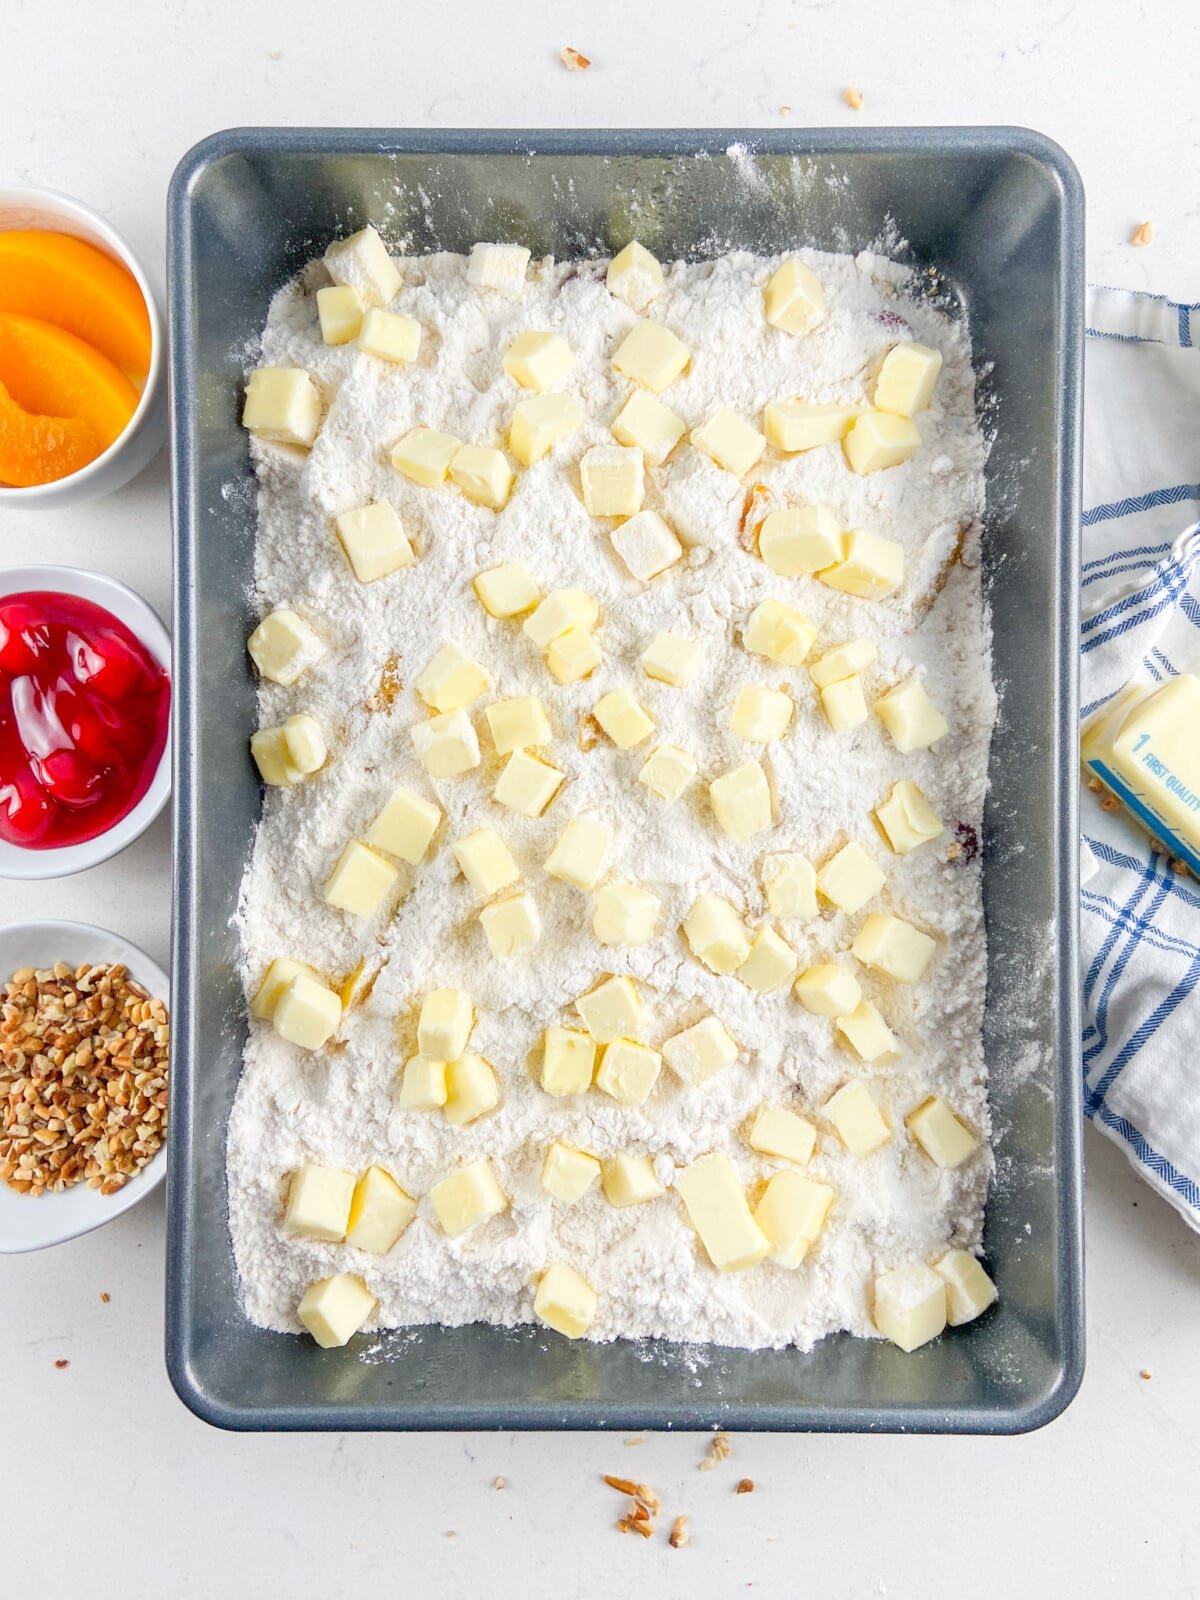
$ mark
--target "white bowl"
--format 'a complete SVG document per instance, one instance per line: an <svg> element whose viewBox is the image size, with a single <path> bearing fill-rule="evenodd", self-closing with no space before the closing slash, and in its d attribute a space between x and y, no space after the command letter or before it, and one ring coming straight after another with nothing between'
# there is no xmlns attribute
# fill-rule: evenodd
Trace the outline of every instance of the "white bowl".
<svg viewBox="0 0 1200 1600"><path fill-rule="evenodd" d="M166 1172L166 1146L116 1193L106 1197L81 1182L59 1193L44 1193L36 1198L19 1193L0 1181L0 1253L12 1254L33 1251L70 1240L105 1224L131 1209L161 1182ZM124 963L133 979L169 1006L169 981L165 973L136 946L116 934L90 925L70 922L38 921L0 927L0 986L21 966L48 967L61 960L74 967L84 963Z"/></svg>
<svg viewBox="0 0 1200 1600"><path fill-rule="evenodd" d="M34 880L71 875L104 862L132 843L153 822L168 800L171 784L171 738L174 711L172 682L172 703L165 745L150 785L136 806L106 831L79 844L39 849L22 847L0 839L0 878ZM25 591L54 591L80 596L108 610L129 628L169 673L172 665L170 636L156 613L143 598L114 578L87 570L63 566L31 565L0 569L0 599Z"/></svg>
<svg viewBox="0 0 1200 1600"><path fill-rule="evenodd" d="M125 429L106 451L77 472L50 483L22 488L0 487L0 509L27 510L81 504L121 487L145 467L165 442L167 404L165 332L156 294L148 274L124 237L103 217L79 200L53 190L23 186L0 188L0 232L36 228L72 235L92 244L125 266L136 280L145 301L151 329L151 362L139 404Z"/></svg>

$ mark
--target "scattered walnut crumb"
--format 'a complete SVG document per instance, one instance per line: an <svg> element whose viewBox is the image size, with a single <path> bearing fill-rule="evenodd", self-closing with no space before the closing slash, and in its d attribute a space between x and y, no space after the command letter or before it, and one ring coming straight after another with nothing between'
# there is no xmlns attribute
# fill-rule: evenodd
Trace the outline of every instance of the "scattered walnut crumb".
<svg viewBox="0 0 1200 1600"><path fill-rule="evenodd" d="M456 1537L456 1530L449 1529L445 1531L445 1537L449 1539Z"/></svg>
<svg viewBox="0 0 1200 1600"><path fill-rule="evenodd" d="M677 1549L685 1546L690 1542L687 1530L687 1524L689 1519L687 1515L680 1515L673 1522L668 1541L671 1547Z"/></svg>
<svg viewBox="0 0 1200 1600"><path fill-rule="evenodd" d="M642 1520L630 1515L617 1520L616 1527L622 1532L636 1531L647 1539L652 1538L653 1528L648 1520Z"/></svg>
<svg viewBox="0 0 1200 1600"><path fill-rule="evenodd" d="M751 1493L755 1491L755 1485L754 1480L747 1478L741 1478L736 1485L735 1493L739 1495Z"/></svg>
<svg viewBox="0 0 1200 1600"><path fill-rule="evenodd" d="M563 66L569 71L585 71L592 65L591 60L572 46L564 46L560 52L559 58Z"/></svg>
<svg viewBox="0 0 1200 1600"><path fill-rule="evenodd" d="M69 1360L66 1358L57 1358L54 1363L56 1369L62 1370L68 1368L70 1364Z"/></svg>
<svg viewBox="0 0 1200 1600"><path fill-rule="evenodd" d="M711 1444L711 1454L714 1461L720 1461L726 1459L731 1451L731 1443L728 1434L720 1432L713 1437Z"/></svg>
<svg viewBox="0 0 1200 1600"><path fill-rule="evenodd" d="M1142 1380L1147 1381L1151 1380L1152 1374L1150 1370L1145 1368L1140 1371L1139 1375Z"/></svg>
<svg viewBox="0 0 1200 1600"><path fill-rule="evenodd" d="M638 1491L638 1485L632 1480L612 1475L605 1474L602 1479L604 1483L618 1492L636 1498Z"/></svg>
<svg viewBox="0 0 1200 1600"><path fill-rule="evenodd" d="M1118 799L1110 793L1106 793L1101 798L1099 803L1101 809L1107 812L1117 809L1119 805Z"/></svg>
<svg viewBox="0 0 1200 1600"><path fill-rule="evenodd" d="M786 116L791 114L792 110L792 106L784 104L778 108L780 115Z"/></svg>
<svg viewBox="0 0 1200 1600"><path fill-rule="evenodd" d="M99 1295L100 1301L105 1304L109 1304L111 1297L108 1291L101 1291Z"/></svg>
<svg viewBox="0 0 1200 1600"><path fill-rule="evenodd" d="M1104 787L1100 780L1094 776L1090 776L1087 781L1087 787L1089 791L1096 793L1102 792Z"/></svg>
<svg viewBox="0 0 1200 1600"><path fill-rule="evenodd" d="M647 1507L651 1513L657 1513L661 1508L661 1504L654 1490L645 1484L639 1483L636 1489L636 1497L640 1503Z"/></svg>
<svg viewBox="0 0 1200 1600"><path fill-rule="evenodd" d="M704 1471L710 1471L714 1469L716 1462L709 1456L702 1459L699 1464L699 1470Z"/></svg>
<svg viewBox="0 0 1200 1600"><path fill-rule="evenodd" d="M640 1446L644 1441L642 1437L632 1436L624 1438L622 1442L624 1446L629 1447Z"/></svg>
<svg viewBox="0 0 1200 1600"><path fill-rule="evenodd" d="M503 1490L506 1486L506 1480L504 1476L499 1475L495 1477L493 1486L497 1490Z"/></svg>
<svg viewBox="0 0 1200 1600"><path fill-rule="evenodd" d="M1132 231L1129 242L1132 246L1148 246L1153 240L1153 224L1149 221L1143 221Z"/></svg>
<svg viewBox="0 0 1200 1600"><path fill-rule="evenodd" d="M853 87L849 87L844 90L843 97L847 105L854 111L862 111L864 104L864 97L862 91Z"/></svg>

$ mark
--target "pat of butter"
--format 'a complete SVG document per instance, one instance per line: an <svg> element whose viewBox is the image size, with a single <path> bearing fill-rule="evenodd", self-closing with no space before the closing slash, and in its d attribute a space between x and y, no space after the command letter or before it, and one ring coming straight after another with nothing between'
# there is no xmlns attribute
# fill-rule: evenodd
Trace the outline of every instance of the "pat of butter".
<svg viewBox="0 0 1200 1600"><path fill-rule="evenodd" d="M905 1352L910 1352L936 1338L945 1329L947 1317L947 1285L939 1275L923 1263L913 1263L882 1274L875 1279L873 1295L873 1318L878 1331Z"/></svg>
<svg viewBox="0 0 1200 1600"><path fill-rule="evenodd" d="M891 1130L866 1084L860 1080L852 1080L839 1089L824 1105L823 1114L831 1122L847 1150L856 1157L864 1158L879 1148L891 1138Z"/></svg>
<svg viewBox="0 0 1200 1600"><path fill-rule="evenodd" d="M598 1159L590 1154L559 1142L554 1142L548 1148L543 1164L541 1180L543 1188L556 1199L567 1205L575 1204L601 1177L601 1165Z"/></svg>
<svg viewBox="0 0 1200 1600"><path fill-rule="evenodd" d="M835 1192L829 1186L789 1170L784 1170L774 1174L769 1180L754 1212L754 1219L771 1243L770 1257L776 1264L788 1268L799 1267L821 1232Z"/></svg>
<svg viewBox="0 0 1200 1600"><path fill-rule="evenodd" d="M503 369L522 386L540 392L551 390L566 374L574 364L574 356L568 343L560 334L544 331L529 330L518 335L503 357Z"/></svg>
<svg viewBox="0 0 1200 1600"><path fill-rule="evenodd" d="M469 658L452 642L441 647L414 681L414 689L434 711L441 713L449 712L465 707L491 687L491 678L485 670Z"/></svg>
<svg viewBox="0 0 1200 1600"><path fill-rule="evenodd" d="M903 919L885 913L873 913L866 918L853 941L850 952L863 964L899 982L912 984L919 981L927 970L936 948L935 940Z"/></svg>
<svg viewBox="0 0 1200 1600"><path fill-rule="evenodd" d="M786 692L757 685L746 685L739 690L732 709L729 726L738 737L751 742L765 743L777 741L783 737L792 720L795 708L792 699Z"/></svg>
<svg viewBox="0 0 1200 1600"><path fill-rule="evenodd" d="M619 525L610 536L613 547L631 575L638 581L648 583L681 558L684 549L666 521L654 510L642 510Z"/></svg>
<svg viewBox="0 0 1200 1600"><path fill-rule="evenodd" d="M516 882L520 876L518 867L507 846L493 829L484 825L455 842L452 847L452 852L469 885L476 895L485 899Z"/></svg>
<svg viewBox="0 0 1200 1600"><path fill-rule="evenodd" d="M939 1167L948 1169L956 1167L968 1159L978 1147L979 1140L942 1097L933 1095L907 1117L906 1123L910 1132L927 1156Z"/></svg>
<svg viewBox="0 0 1200 1600"><path fill-rule="evenodd" d="M612 883L597 890L592 924L593 932L599 943L610 946L631 946L644 944L654 937L662 904L653 894L631 883Z"/></svg>
<svg viewBox="0 0 1200 1600"><path fill-rule="evenodd" d="M742 842L769 827L772 820L770 791L764 771L756 760L750 760L709 783L709 794L714 814L720 826L734 840Z"/></svg>
<svg viewBox="0 0 1200 1600"><path fill-rule="evenodd" d="M308 972L302 971L293 976L279 995L272 1013L272 1021L276 1033L288 1042L311 1051L322 1048L341 1022L342 1006L338 994Z"/></svg>
<svg viewBox="0 0 1200 1600"><path fill-rule="evenodd" d="M579 464L583 502L589 514L598 517L629 517L639 511L644 500L645 488L643 456L639 450L616 445L595 445L585 452Z"/></svg>
<svg viewBox="0 0 1200 1600"><path fill-rule="evenodd" d="M360 331L364 313L363 303L356 289L350 285L332 285L319 289L316 296L318 316L323 342L331 346L343 345L354 340Z"/></svg>
<svg viewBox="0 0 1200 1600"><path fill-rule="evenodd" d="M648 1024L648 1014L635 982L626 976L614 976L604 981L587 994L576 1000L575 1006L590 1035L597 1043L606 1045L621 1037L636 1039L644 1032Z"/></svg>
<svg viewBox="0 0 1200 1600"><path fill-rule="evenodd" d="M599 607L593 596L579 589L565 589L551 592L537 605L532 614L523 625L523 632L540 648L545 650L556 640L575 628L590 630L599 620Z"/></svg>
<svg viewBox="0 0 1200 1600"><path fill-rule="evenodd" d="M454 1126L464 1126L497 1107L500 1097L499 1087L493 1067L482 1057L473 1053L464 1053L459 1059L446 1064L447 1097L443 1108L446 1122Z"/></svg>
<svg viewBox="0 0 1200 1600"><path fill-rule="evenodd" d="M841 557L836 563L818 574L819 581L843 592L862 598L880 598L894 591L904 579L904 550L899 542L861 530L851 530L843 535Z"/></svg>
<svg viewBox="0 0 1200 1600"><path fill-rule="evenodd" d="M861 988L853 973L836 963L819 963L807 968L795 981L794 994L807 1010L813 1014L833 1017L846 1016L856 1009L862 998Z"/></svg>
<svg viewBox="0 0 1200 1600"><path fill-rule="evenodd" d="M786 259L768 280L764 293L764 312L768 322L784 331L794 334L808 333L823 320L825 313L825 293L819 278L798 256Z"/></svg>
<svg viewBox="0 0 1200 1600"><path fill-rule="evenodd" d="M536 903L527 891L487 905L480 913L479 918L493 959L506 959L536 944L541 936L541 922Z"/></svg>
<svg viewBox="0 0 1200 1600"><path fill-rule="evenodd" d="M418 354L422 329L420 323L408 315L371 308L365 312L358 336L358 348L367 354L391 363L400 364L412 362Z"/></svg>
<svg viewBox="0 0 1200 1600"><path fill-rule="evenodd" d="M463 708L413 724L410 735L418 758L432 777L444 779L459 776L479 765L481 758L477 735L469 717Z"/></svg>
<svg viewBox="0 0 1200 1600"><path fill-rule="evenodd" d="M489 290L514 298L520 297L524 289L531 252L523 246L497 243L476 243L472 248L467 268L467 281L472 287Z"/></svg>
<svg viewBox="0 0 1200 1600"><path fill-rule="evenodd" d="M292 1173L282 1228L286 1233L327 1242L340 1242L346 1234L355 1186L355 1173L343 1169L316 1164L306 1164Z"/></svg>
<svg viewBox="0 0 1200 1600"><path fill-rule="evenodd" d="M594 707L595 718L609 738L621 749L633 748L651 735L655 727L654 722L628 690L620 689L604 694Z"/></svg>
<svg viewBox="0 0 1200 1600"><path fill-rule="evenodd" d="M605 1045L594 1079L595 1087L620 1103L633 1106L644 1104L660 1074L662 1058L658 1052L632 1040L619 1038Z"/></svg>
<svg viewBox="0 0 1200 1600"><path fill-rule="evenodd" d="M648 391L640 388L633 391L611 425L612 435L622 445L640 450L646 462L656 467L664 463L686 431L685 421Z"/></svg>
<svg viewBox="0 0 1200 1600"><path fill-rule="evenodd" d="M698 1087L719 1070L737 1059L738 1046L720 1021L715 1016L708 1016L664 1041L661 1052L669 1067L689 1086Z"/></svg>
<svg viewBox="0 0 1200 1600"><path fill-rule="evenodd" d="M827 685L819 691L823 709L831 728L836 732L848 731L867 721L869 714L861 679L857 676L852 676Z"/></svg>
<svg viewBox="0 0 1200 1600"><path fill-rule="evenodd" d="M480 602L490 616L506 620L533 610L540 598L539 590L524 565L518 562L506 563L478 574L473 581L473 587Z"/></svg>
<svg viewBox="0 0 1200 1600"><path fill-rule="evenodd" d="M540 1280L534 1298L534 1312L544 1324L568 1338L580 1338L588 1329L594 1320L599 1298L589 1282L573 1269L561 1263L556 1262L549 1265Z"/></svg>
<svg viewBox="0 0 1200 1600"><path fill-rule="evenodd" d="M849 1013L835 1018L835 1030L842 1035L861 1059L869 1063L887 1065L899 1058L900 1045L872 1001L864 999Z"/></svg>
<svg viewBox="0 0 1200 1600"><path fill-rule="evenodd" d="M320 390L308 372L302 368L259 368L251 373L247 385L242 420L244 428L266 441L309 449L313 443L320 427L322 403Z"/></svg>
<svg viewBox="0 0 1200 1600"><path fill-rule="evenodd" d="M863 407L839 403L808 403L800 401L785 401L766 406L764 414L764 431L769 442L782 452L793 454L841 441L851 425L862 411Z"/></svg>
<svg viewBox="0 0 1200 1600"><path fill-rule="evenodd" d="M293 765L283 726L276 726L257 730L250 738L250 750L264 784L275 786L289 786L302 781L305 774Z"/></svg>
<svg viewBox="0 0 1200 1600"><path fill-rule="evenodd" d="M434 1111L444 1106L447 1098L446 1063L417 1056L410 1059L405 1066L399 1098L399 1104L402 1108L419 1111Z"/></svg>
<svg viewBox="0 0 1200 1600"><path fill-rule="evenodd" d="M643 320L628 332L613 355L612 364L619 373L656 394L660 393L682 374L691 359L691 350L676 335L659 323Z"/></svg>
<svg viewBox="0 0 1200 1600"><path fill-rule="evenodd" d="M546 650L546 663L553 677L561 684L576 682L586 677L600 665L603 658L599 647L589 631L581 627L572 627L555 639Z"/></svg>
<svg viewBox="0 0 1200 1600"><path fill-rule="evenodd" d="M857 841L850 841L823 865L817 873L817 887L822 896L843 911L852 915L859 911L883 886L886 880L883 872Z"/></svg>
<svg viewBox="0 0 1200 1600"><path fill-rule="evenodd" d="M911 418L930 404L943 361L942 355L938 350L917 342L904 342L893 347L883 359L874 391L873 402L877 410Z"/></svg>
<svg viewBox="0 0 1200 1600"><path fill-rule="evenodd" d="M514 410L509 430L509 449L522 465L529 468L550 453L556 443L578 430L584 419L577 401L569 394L557 393L537 394L519 402Z"/></svg>
<svg viewBox="0 0 1200 1600"><path fill-rule="evenodd" d="M475 1019L475 1011L470 995L461 989L437 989L429 992L423 1000L418 1019L418 1049L422 1058L445 1063L458 1059L464 1053Z"/></svg>
<svg viewBox="0 0 1200 1600"><path fill-rule="evenodd" d="M871 410L863 413L852 423L843 438L843 452L850 469L861 476L901 465L919 450L923 439L912 420L879 410Z"/></svg>
<svg viewBox="0 0 1200 1600"><path fill-rule="evenodd" d="M749 471L760 458L766 445L766 438L729 408L722 406L715 411L702 426L692 431L691 440L693 445L712 460L719 467L739 477Z"/></svg>
<svg viewBox="0 0 1200 1600"><path fill-rule="evenodd" d="M878 649L873 640L862 637L833 647L818 657L809 667L810 675L815 686L820 689L859 674L878 659Z"/></svg>
<svg viewBox="0 0 1200 1600"><path fill-rule="evenodd" d="M696 899L683 922L683 931L693 955L716 974L726 975L734 973L750 954L750 942L738 913L728 902L710 893L703 893Z"/></svg>
<svg viewBox="0 0 1200 1600"><path fill-rule="evenodd" d="M640 662L648 677L678 688L686 687L700 667L702 652L699 643L667 631L659 632L641 654Z"/></svg>
<svg viewBox="0 0 1200 1600"><path fill-rule="evenodd" d="M466 498L483 507L499 511L507 502L516 478L503 452L496 448L465 444L460 447L451 459L449 470L450 477Z"/></svg>
<svg viewBox="0 0 1200 1600"><path fill-rule="evenodd" d="M328 751L322 727L315 717L307 713L299 713L288 717L282 726L286 746L290 762L302 775L307 776L319 770L327 760Z"/></svg>
<svg viewBox="0 0 1200 1600"><path fill-rule="evenodd" d="M876 808L875 815L893 851L905 855L923 843L938 837L943 831L943 825L917 784L911 780L901 779L896 782L888 798Z"/></svg>
<svg viewBox="0 0 1200 1600"><path fill-rule="evenodd" d="M272 612L262 620L249 637L247 649L261 676L286 686L294 684L305 670L325 655L325 645L294 610L284 608Z"/></svg>
<svg viewBox="0 0 1200 1600"><path fill-rule="evenodd" d="M651 1158L647 1155L627 1152L618 1152L602 1163L602 1186L606 1198L612 1206L621 1207L649 1202L666 1192L658 1181Z"/></svg>
<svg viewBox="0 0 1200 1600"><path fill-rule="evenodd" d="M812 919L818 915L815 868L808 859L796 853L778 853L764 857L760 869L761 880L769 909L776 917Z"/></svg>
<svg viewBox="0 0 1200 1600"><path fill-rule="evenodd" d="M378 232L369 225L345 239L332 244L325 250L324 263L335 284L351 286L357 290L364 303L370 305L386 304L399 292L403 280Z"/></svg>
<svg viewBox="0 0 1200 1600"><path fill-rule="evenodd" d="M753 1217L733 1167L726 1156L718 1152L699 1158L677 1174L676 1186L689 1217L713 1265L721 1272L733 1272L755 1265L769 1253L772 1243Z"/></svg>
<svg viewBox="0 0 1200 1600"><path fill-rule="evenodd" d="M688 752L677 746L666 744L657 747L646 760L638 774L638 780L667 804L679 798L696 776L698 769L695 761Z"/></svg>
<svg viewBox="0 0 1200 1600"><path fill-rule="evenodd" d="M818 1132L811 1122L782 1107L763 1105L758 1111L747 1136L750 1147L763 1154L789 1161L799 1166L806 1166L812 1157Z"/></svg>
<svg viewBox="0 0 1200 1600"><path fill-rule="evenodd" d="M928 748L947 734L949 729L946 719L933 703L920 679L913 678L888 692L875 701L874 708L899 751L905 753Z"/></svg>
<svg viewBox="0 0 1200 1600"><path fill-rule="evenodd" d="M606 273L606 283L609 290L636 311L643 312L663 286L663 268L654 255L634 239L620 250L609 263Z"/></svg>
<svg viewBox="0 0 1200 1600"><path fill-rule="evenodd" d="M542 814L558 792L565 779L565 773L523 749L516 749L510 756L492 792L497 802L529 818L535 818Z"/></svg>
<svg viewBox="0 0 1200 1600"><path fill-rule="evenodd" d="M796 608L780 600L768 599L759 603L751 614L743 635L743 644L748 651L761 655L782 665L795 666L803 663L817 637L817 627Z"/></svg>
<svg viewBox="0 0 1200 1600"><path fill-rule="evenodd" d="M415 556L397 513L389 501L372 503L343 513L336 518L335 527L346 556L357 579L363 583L373 582L413 563Z"/></svg>
<svg viewBox="0 0 1200 1600"><path fill-rule="evenodd" d="M385 1169L371 1165L359 1178L354 1190L346 1233L346 1243L369 1253L384 1255L392 1249L416 1213L417 1201L403 1189Z"/></svg>
<svg viewBox="0 0 1200 1600"><path fill-rule="evenodd" d="M443 485L447 480L451 463L463 444L457 437L422 426L414 429L400 439L391 450L390 459L394 468L419 486L433 488Z"/></svg>
<svg viewBox="0 0 1200 1600"><path fill-rule="evenodd" d="M276 958L270 964L250 1004L250 1015L257 1020L271 1020L280 997L295 976L304 974L316 981L321 982L320 975L311 966L289 958Z"/></svg>
<svg viewBox="0 0 1200 1600"><path fill-rule="evenodd" d="M592 1084L596 1057L596 1044L588 1034L553 1025L544 1032L541 1077L541 1086L550 1095L560 1096L586 1093Z"/></svg>
<svg viewBox="0 0 1200 1600"><path fill-rule="evenodd" d="M580 815L571 819L545 862L545 870L549 875L571 883L585 891L594 888L604 869L613 840L613 831L610 825L590 816Z"/></svg>
<svg viewBox="0 0 1200 1600"><path fill-rule="evenodd" d="M769 512L758 530L758 547L761 558L770 569L781 576L811 575L826 570L842 558L842 530L832 511L821 504Z"/></svg>
<svg viewBox="0 0 1200 1600"><path fill-rule="evenodd" d="M519 748L543 746L551 742L553 735L550 723L541 700L533 695L500 700L486 708L485 714L497 754L506 756Z"/></svg>
<svg viewBox="0 0 1200 1600"><path fill-rule="evenodd" d="M764 924L753 939L748 956L736 972L739 979L757 992L766 993L788 985L795 974L798 962L795 952L770 926Z"/></svg>
<svg viewBox="0 0 1200 1600"><path fill-rule="evenodd" d="M948 1320L950 1326L961 1326L977 1318L999 1297L996 1286L976 1258L964 1249L952 1249L932 1265L933 1269L946 1284Z"/></svg>
<svg viewBox="0 0 1200 1600"><path fill-rule="evenodd" d="M375 913L394 889L399 879L399 872L389 861L365 844L353 839L343 850L324 888L324 899L329 905L358 916L367 917Z"/></svg>
<svg viewBox="0 0 1200 1600"><path fill-rule="evenodd" d="M365 1324L375 1312L378 1302L361 1277L348 1273L339 1273L311 1284L297 1306L297 1317L319 1346L326 1349L343 1347Z"/></svg>
<svg viewBox="0 0 1200 1600"><path fill-rule="evenodd" d="M508 1199L499 1185L487 1160L479 1159L465 1165L432 1186L429 1192L429 1200L443 1232L450 1238L457 1237L483 1220L501 1214L509 1205Z"/></svg>
<svg viewBox="0 0 1200 1600"><path fill-rule="evenodd" d="M414 865L422 860L441 820L442 813L439 807L403 786L395 789L386 804L376 817L366 835L366 843Z"/></svg>

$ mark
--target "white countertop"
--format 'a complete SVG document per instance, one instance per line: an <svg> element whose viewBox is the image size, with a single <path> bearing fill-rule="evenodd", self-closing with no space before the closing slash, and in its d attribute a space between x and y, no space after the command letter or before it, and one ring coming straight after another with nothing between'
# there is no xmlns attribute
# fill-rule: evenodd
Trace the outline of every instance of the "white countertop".
<svg viewBox="0 0 1200 1600"><path fill-rule="evenodd" d="M1041 1433L1014 1440L756 1436L735 1437L730 1461L701 1474L702 1438L655 1436L634 1447L588 1435L226 1437L191 1418L171 1393L162 1364L162 1194L90 1238L0 1267L0 1391L6 1443L0 1454L0 1497L14 1516L47 1594L80 1573L94 1596L359 1593L587 1597L608 1593L945 1596L1004 1591L1040 1596L1200 1594L1200 1534L1193 1493L1200 1456L1196 1337L1200 1316L1200 1240L1133 1176L1119 1153L1088 1131L1088 1375L1066 1415ZM760 0L742 5L541 3L339 8L304 0L127 0L119 21L89 0L5 0L0 179L45 183L89 199L149 254L161 254L165 184L180 154L206 132L239 123L466 126L784 126L990 122L1031 124L1060 141L1079 164L1088 192L1089 275L1096 280L1200 299L1195 63L1200 57L1200 16L1180 1L925 1L919 9ZM171 601L166 457L102 505L71 512L0 515L0 562L57 560L100 567L136 586L167 616ZM169 826L164 818L133 848L101 869L51 885L0 884L0 919L59 915L111 925L166 963L169 943ZM598 1481L602 1472L637 1476L692 1520L689 1550L614 1532L620 1500ZM556 51L569 42L594 58L588 74L563 72ZM1156 234L1147 250L1128 246L1131 227L1149 218ZM857 116L840 99L848 84L866 95ZM733 1494L740 1476L756 1480L753 1495Z"/></svg>

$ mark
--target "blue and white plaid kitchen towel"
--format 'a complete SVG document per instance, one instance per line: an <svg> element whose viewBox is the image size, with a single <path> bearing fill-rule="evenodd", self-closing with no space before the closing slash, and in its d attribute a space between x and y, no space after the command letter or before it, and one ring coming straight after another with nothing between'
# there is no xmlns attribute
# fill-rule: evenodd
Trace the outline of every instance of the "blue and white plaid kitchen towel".
<svg viewBox="0 0 1200 1600"><path fill-rule="evenodd" d="M1200 673L1200 347L1200 309L1156 296L1096 287L1088 293L1080 702L1085 716L1137 674L1157 682L1180 670ZM1081 808L1084 1105L1098 1128L1119 1143L1146 1180L1200 1230L1200 883L1171 869L1167 855L1120 810L1101 808L1099 795L1084 789Z"/></svg>

